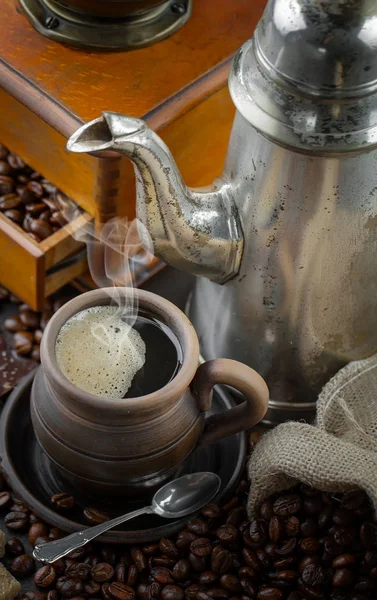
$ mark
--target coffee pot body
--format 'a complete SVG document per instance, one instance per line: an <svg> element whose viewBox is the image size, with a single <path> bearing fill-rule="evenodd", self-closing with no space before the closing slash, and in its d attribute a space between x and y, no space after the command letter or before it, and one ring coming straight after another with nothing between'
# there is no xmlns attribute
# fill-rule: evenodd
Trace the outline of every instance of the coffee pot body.
<svg viewBox="0 0 377 600"><path fill-rule="evenodd" d="M212 186L197 191L187 188L166 145L140 120L108 112L80 129L71 138L67 147L75 152L120 151L134 162L137 185L137 209L139 218L149 232L156 255L176 267L199 275L187 310L199 336L203 359L225 356L240 360L257 370L267 381L271 395L268 419L272 424L288 418L310 418L314 412L316 399L324 383L346 362L367 357L377 351L377 274L375 269L377 210L377 6L372 0L270 0L252 39L245 43L234 59L228 85L237 109L223 174Z"/></svg>

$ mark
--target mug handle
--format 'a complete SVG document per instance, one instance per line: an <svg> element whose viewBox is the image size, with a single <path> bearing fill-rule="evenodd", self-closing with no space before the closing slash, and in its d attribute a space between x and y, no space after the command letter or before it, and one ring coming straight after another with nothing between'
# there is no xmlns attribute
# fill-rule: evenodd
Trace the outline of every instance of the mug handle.
<svg viewBox="0 0 377 600"><path fill-rule="evenodd" d="M229 359L214 359L200 365L192 382L191 389L199 404L201 411L207 411L212 405L213 387L217 384L226 384L235 388L244 395L246 401L233 408L206 418L204 422L204 428L202 436L199 441L199 446L205 446L227 436L249 429L263 418L267 411L269 398L269 390L264 380L256 371L242 363Z"/></svg>

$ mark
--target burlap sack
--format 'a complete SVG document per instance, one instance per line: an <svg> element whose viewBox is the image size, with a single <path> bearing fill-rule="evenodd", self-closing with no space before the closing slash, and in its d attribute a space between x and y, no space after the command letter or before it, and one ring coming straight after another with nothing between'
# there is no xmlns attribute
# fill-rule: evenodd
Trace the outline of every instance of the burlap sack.
<svg viewBox="0 0 377 600"><path fill-rule="evenodd" d="M248 502L248 514L252 517L258 504L271 494L294 486L299 481L324 491L339 492L359 488L366 490L377 511L377 354L368 359L350 363L331 379L323 389L318 400L315 426L296 422L284 423L265 435L256 446L248 465L251 487Z"/></svg>

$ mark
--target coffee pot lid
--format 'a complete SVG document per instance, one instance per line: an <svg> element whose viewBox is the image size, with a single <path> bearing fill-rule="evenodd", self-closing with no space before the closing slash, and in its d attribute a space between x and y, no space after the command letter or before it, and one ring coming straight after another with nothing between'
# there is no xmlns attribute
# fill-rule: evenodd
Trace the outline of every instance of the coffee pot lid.
<svg viewBox="0 0 377 600"><path fill-rule="evenodd" d="M250 123L264 135L283 145L318 154L337 153L361 151L377 144L377 2L373 0L270 0L252 39L243 46L235 57L230 75L230 91L237 108Z"/></svg>

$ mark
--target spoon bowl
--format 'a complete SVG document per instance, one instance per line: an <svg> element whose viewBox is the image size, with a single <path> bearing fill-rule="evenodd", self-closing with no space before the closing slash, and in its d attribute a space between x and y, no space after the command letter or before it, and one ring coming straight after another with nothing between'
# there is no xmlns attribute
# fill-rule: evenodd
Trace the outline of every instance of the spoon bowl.
<svg viewBox="0 0 377 600"><path fill-rule="evenodd" d="M210 502L220 489L221 481L217 474L209 472L203 472L184 476L166 484L156 492L153 498L152 503L153 512L165 518L173 519L180 518L197 511L206 504Z"/></svg>

